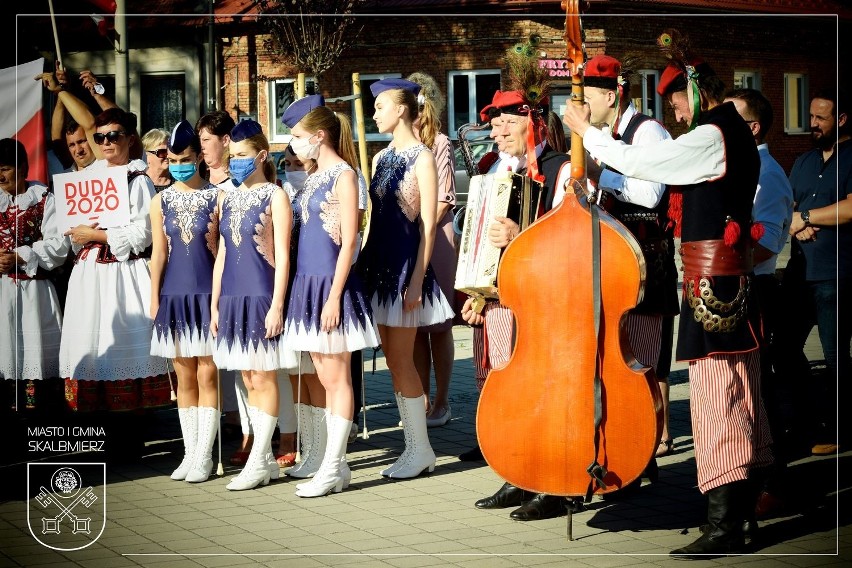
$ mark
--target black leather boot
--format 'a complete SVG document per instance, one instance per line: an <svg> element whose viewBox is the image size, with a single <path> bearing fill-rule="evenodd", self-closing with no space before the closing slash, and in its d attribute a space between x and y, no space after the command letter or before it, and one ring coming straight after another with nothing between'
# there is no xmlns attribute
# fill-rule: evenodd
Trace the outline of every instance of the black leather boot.
<svg viewBox="0 0 852 568"><path fill-rule="evenodd" d="M539 520L557 517L567 513L566 504L566 499L563 497L548 495L540 493L511 513L510 518L521 521Z"/></svg>
<svg viewBox="0 0 852 568"><path fill-rule="evenodd" d="M743 523L746 517L744 509L753 504L748 497L751 493L749 481L745 480L731 483L717 487L708 491L708 522L699 538L689 545L669 552L672 556L689 559L699 559L730 554L740 554L745 552L743 529Z"/></svg>
<svg viewBox="0 0 852 568"><path fill-rule="evenodd" d="M481 509L491 509L513 507L521 505L525 499L529 496L525 491L512 485L507 482L493 495L476 501L475 507Z"/></svg>

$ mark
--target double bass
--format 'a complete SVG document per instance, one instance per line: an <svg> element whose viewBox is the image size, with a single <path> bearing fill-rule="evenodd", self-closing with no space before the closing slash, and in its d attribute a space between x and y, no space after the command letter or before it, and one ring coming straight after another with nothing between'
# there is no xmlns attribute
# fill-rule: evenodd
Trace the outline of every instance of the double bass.
<svg viewBox="0 0 852 568"><path fill-rule="evenodd" d="M616 491L638 478L652 459L662 431L662 400L653 372L636 361L629 347L625 326L626 313L641 300L646 268L639 244L627 229L586 197L585 154L581 136L571 134L571 180L563 201L514 239L504 251L497 275L501 303L512 310L516 319L516 342L508 365L491 371L481 393L477 416L477 433L483 456L496 473L510 483L527 491L567 497L584 497ZM572 68L572 104L583 105L583 78L584 50L577 0L567 1L565 39Z"/></svg>

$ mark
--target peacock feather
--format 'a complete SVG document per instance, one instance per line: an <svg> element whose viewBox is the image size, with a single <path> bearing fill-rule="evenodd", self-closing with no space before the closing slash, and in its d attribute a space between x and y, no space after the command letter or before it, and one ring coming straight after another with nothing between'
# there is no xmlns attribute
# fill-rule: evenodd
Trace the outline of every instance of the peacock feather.
<svg viewBox="0 0 852 568"><path fill-rule="evenodd" d="M506 58L509 74L509 89L522 92L532 106L538 106L540 102L549 96L551 89L551 81L547 70L539 65L538 51L537 47L541 38L536 34L532 34L524 42L516 44L507 50Z"/></svg>

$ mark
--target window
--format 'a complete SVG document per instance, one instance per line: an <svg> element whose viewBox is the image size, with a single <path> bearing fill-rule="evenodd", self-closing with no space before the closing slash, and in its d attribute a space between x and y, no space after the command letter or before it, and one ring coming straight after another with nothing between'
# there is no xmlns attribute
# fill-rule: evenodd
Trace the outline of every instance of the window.
<svg viewBox="0 0 852 568"><path fill-rule="evenodd" d="M761 88L760 74L752 71L736 71L735 69L734 74L733 88L738 89L742 89L746 88L751 89L760 90Z"/></svg>
<svg viewBox="0 0 852 568"><path fill-rule="evenodd" d="M486 70L452 71L448 72L448 133L451 139L457 139L457 129L467 123L479 123L479 110L491 103L495 91L500 90L500 70Z"/></svg>
<svg viewBox="0 0 852 568"><path fill-rule="evenodd" d="M807 78L804 74L784 73L784 127L785 133L804 133L809 132L809 104L807 95L808 89Z"/></svg>
<svg viewBox="0 0 852 568"><path fill-rule="evenodd" d="M638 111L651 117L657 120L662 121L663 116L662 111L662 99L657 93L657 88L659 81L659 72L655 70L650 70L646 69L638 71L638 81L631 84L631 97Z"/></svg>
<svg viewBox="0 0 852 568"><path fill-rule="evenodd" d="M401 73L386 73L384 74L364 74L360 75L361 94L363 107L365 132L367 141L388 141L392 138L390 134L380 134L373 119L375 98L373 97L370 87L373 83L385 78L401 78ZM353 101L350 114L352 118L352 127L353 135L357 144L358 134L356 121L355 102Z"/></svg>
<svg viewBox="0 0 852 568"><path fill-rule="evenodd" d="M159 128L171 132L174 126L185 117L185 78L183 74L176 75L141 75L141 99L144 103L139 132L141 136L152 128ZM112 92L114 97L114 87Z"/></svg>
<svg viewBox="0 0 852 568"><path fill-rule="evenodd" d="M283 79L269 82L270 92L269 99L271 108L269 114L271 124L267 131L271 133L270 142L289 142L290 136L290 129L281 123L281 117L288 107L295 99L295 79ZM305 77L305 94L310 95L315 94L316 90L315 78L311 77Z"/></svg>

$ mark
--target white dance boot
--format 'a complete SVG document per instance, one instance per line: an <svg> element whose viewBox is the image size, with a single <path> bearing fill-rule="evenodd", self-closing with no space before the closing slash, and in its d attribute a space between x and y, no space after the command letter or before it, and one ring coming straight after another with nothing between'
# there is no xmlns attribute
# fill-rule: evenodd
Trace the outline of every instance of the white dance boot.
<svg viewBox="0 0 852 568"><path fill-rule="evenodd" d="M220 414L217 408L209 407L197 407L198 438L193 462L189 471L186 475L185 481L192 483L204 482L208 479L213 469L212 448L218 431Z"/></svg>
<svg viewBox="0 0 852 568"><path fill-rule="evenodd" d="M304 405L300 414L300 423L301 427L307 425L301 421L310 411L310 424L303 435L303 442L307 444L307 449L301 453L301 459L300 463L284 472L289 476L297 478L311 478L318 471L323 459L326 449L327 427L326 423L327 417L327 409Z"/></svg>
<svg viewBox="0 0 852 568"><path fill-rule="evenodd" d="M352 421L337 415L329 413L327 417L327 438L326 447L320 468L309 482L303 483L297 486L296 496L309 498L324 496L331 492L338 493L342 491L346 480L343 469L345 462L345 454Z"/></svg>
<svg viewBox="0 0 852 568"><path fill-rule="evenodd" d="M397 461L381 473L391 478L403 479L416 477L426 470L430 472L434 471L436 461L436 457L429 442L426 423L425 394L415 398L406 398L399 395L400 407L406 443L406 449Z"/></svg>
<svg viewBox="0 0 852 568"><path fill-rule="evenodd" d="M183 459L175 471L169 476L174 480L184 480L189 472L192 466L197 445L198 431L198 408L194 406L184 408L178 408L179 419L183 440L185 453Z"/></svg>
<svg viewBox="0 0 852 568"><path fill-rule="evenodd" d="M271 480L278 480L280 477L280 468L271 446L271 436L264 453L268 456L267 467L269 470ZM247 406L247 411L252 421L256 420L255 415L259 410L257 407Z"/></svg>
<svg viewBox="0 0 852 568"><path fill-rule="evenodd" d="M271 437L277 423L277 417L269 415L259 409L255 409L251 416L254 435L254 442L244 469L225 487L229 490L235 491L251 489L261 485L267 485L270 480L270 473L269 462L274 460L271 450Z"/></svg>

